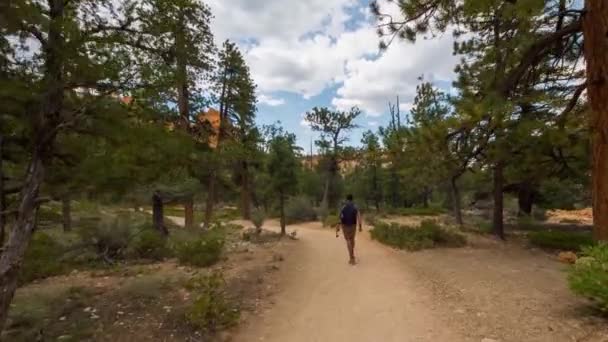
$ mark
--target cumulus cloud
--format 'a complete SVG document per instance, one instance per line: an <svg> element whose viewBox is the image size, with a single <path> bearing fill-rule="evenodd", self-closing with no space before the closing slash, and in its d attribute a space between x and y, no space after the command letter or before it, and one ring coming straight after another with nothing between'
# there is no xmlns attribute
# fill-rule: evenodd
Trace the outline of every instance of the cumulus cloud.
<svg viewBox="0 0 608 342"><path fill-rule="evenodd" d="M279 106L285 104L285 100L281 98L276 98L262 94L263 95L258 96L258 102L270 106Z"/></svg>
<svg viewBox="0 0 608 342"><path fill-rule="evenodd" d="M387 111L388 101L395 102L396 96L400 96L402 110L409 110L415 96L416 86L419 82L418 77L423 76L427 81L446 80L451 80L456 59L451 53L453 41L450 34L446 34L440 38L429 40L420 40L415 44L396 42L386 51L373 60L365 58L348 61L346 67L346 77L342 85L337 91L337 95L331 103L338 108L344 110L355 105L365 110L368 115L377 116Z"/></svg>
<svg viewBox="0 0 608 342"><path fill-rule="evenodd" d="M449 80L453 78L452 70L456 61L452 54L452 39L450 34L431 40L420 39L416 44L395 41L387 51L381 54L378 50L378 41L366 3L358 0L257 0L208 0L215 17L213 27L218 41L230 38L240 44L260 92L260 103L270 105L280 105L285 102L270 96L277 91L285 91L299 94L307 99L322 93L326 89L337 86L337 92L331 103L336 109L345 110L358 105L368 116L377 116L387 111L387 101L393 101L398 94L401 98L401 109L406 110L411 106L419 76L424 75L427 80Z"/></svg>

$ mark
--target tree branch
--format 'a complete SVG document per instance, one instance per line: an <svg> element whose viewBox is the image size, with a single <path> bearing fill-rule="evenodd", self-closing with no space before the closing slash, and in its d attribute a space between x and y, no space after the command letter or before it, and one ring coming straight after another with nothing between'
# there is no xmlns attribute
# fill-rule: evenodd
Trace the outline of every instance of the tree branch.
<svg viewBox="0 0 608 342"><path fill-rule="evenodd" d="M517 85L525 73L529 68L545 50L553 46L556 42L565 37L571 35L581 32L582 28L582 23L580 19L571 24L540 39L530 46L523 55L519 64L516 68L509 72L499 90L503 96L507 97Z"/></svg>

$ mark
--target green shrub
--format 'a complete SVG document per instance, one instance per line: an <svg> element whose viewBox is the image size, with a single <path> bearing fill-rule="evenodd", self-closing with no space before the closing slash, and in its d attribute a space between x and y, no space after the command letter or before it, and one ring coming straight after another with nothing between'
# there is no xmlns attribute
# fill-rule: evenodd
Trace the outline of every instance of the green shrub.
<svg viewBox="0 0 608 342"><path fill-rule="evenodd" d="M530 216L522 216L517 218L517 225L518 229L522 230L533 231L537 231L542 229L543 225L539 223L536 219Z"/></svg>
<svg viewBox="0 0 608 342"><path fill-rule="evenodd" d="M151 226L144 226L136 238L132 241L131 247L137 257L141 258L157 260L161 260L171 255L171 251L168 247L167 239Z"/></svg>
<svg viewBox="0 0 608 342"><path fill-rule="evenodd" d="M93 247L98 255L105 260L112 259L119 259L124 257L124 254L131 240L133 227L142 226L132 215L119 215L111 219L102 219L97 223L93 222L90 224L81 226L77 231L83 243Z"/></svg>
<svg viewBox="0 0 608 342"><path fill-rule="evenodd" d="M252 211L251 216L251 220L255 227L257 231L261 231L263 225L266 218L266 215L262 208L257 208Z"/></svg>
<svg viewBox="0 0 608 342"><path fill-rule="evenodd" d="M593 246L584 247L582 255L571 270L568 278L570 288L576 293L586 297L594 301L598 308L604 312L608 312L608 244L603 243Z"/></svg>
<svg viewBox="0 0 608 342"><path fill-rule="evenodd" d="M436 216L445 213L445 209L438 207L426 207L428 208L420 207L413 207L409 208L401 208L397 210L398 215L411 216Z"/></svg>
<svg viewBox="0 0 608 342"><path fill-rule="evenodd" d="M547 212L545 209L539 208L538 207L533 209L532 216L535 220L543 222L547 220Z"/></svg>
<svg viewBox="0 0 608 342"><path fill-rule="evenodd" d="M188 287L197 293L197 296L186 314L186 320L206 334L210 334L233 326L236 324L239 318L239 312L238 307L229 300L225 291L225 281L221 273L215 272L212 274L194 279L189 282Z"/></svg>
<svg viewBox="0 0 608 342"><path fill-rule="evenodd" d="M214 229L197 238L190 241L185 241L177 243L175 247L175 252L180 263L200 267L207 267L212 265L219 261L222 253L225 242L225 232L221 229Z"/></svg>
<svg viewBox="0 0 608 342"><path fill-rule="evenodd" d="M587 246L595 244L590 233L586 232L574 232L552 231L536 231L528 234L528 238L531 244L538 247L557 250L563 250L578 251Z"/></svg>
<svg viewBox="0 0 608 342"><path fill-rule="evenodd" d="M336 215L327 215L323 221L323 226L325 227L329 227L333 228L341 224L341 222L340 218Z"/></svg>
<svg viewBox="0 0 608 342"><path fill-rule="evenodd" d="M289 224L301 222L313 221L317 219L317 214L310 201L308 198L301 196L296 196L298 197L293 197L288 200L285 209L286 222Z"/></svg>
<svg viewBox="0 0 608 342"><path fill-rule="evenodd" d="M466 245L466 239L459 233L449 231L441 227L434 221L426 220L421 223L419 227L411 227L394 223L389 223L377 222L371 232L372 238L378 241L391 246L403 249L412 250L418 250L440 246L447 247L460 247Z"/></svg>
<svg viewBox="0 0 608 342"><path fill-rule="evenodd" d="M25 254L23 265L19 274L19 283L24 284L34 280L46 278L52 276L61 274L67 271L67 267L61 260L64 253L64 247L51 237L43 232L35 232Z"/></svg>

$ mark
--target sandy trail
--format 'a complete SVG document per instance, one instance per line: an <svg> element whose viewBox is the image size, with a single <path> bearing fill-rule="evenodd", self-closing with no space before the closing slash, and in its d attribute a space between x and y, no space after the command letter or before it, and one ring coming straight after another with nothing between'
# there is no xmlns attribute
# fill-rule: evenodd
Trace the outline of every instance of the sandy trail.
<svg viewBox="0 0 608 342"><path fill-rule="evenodd" d="M347 341L351 342L362 341L466 341L458 333L449 329L432 310L432 294L420 287L404 269L397 252L370 241L367 232L359 233L357 240L357 252L360 263L355 266L349 266L346 248L342 235L338 240L329 229L322 230L317 222L304 225L290 226L288 230L297 229L300 240L297 248L290 256L292 267L287 271L284 288L276 299L276 305L248 326L244 326L235 336L234 341Z"/></svg>

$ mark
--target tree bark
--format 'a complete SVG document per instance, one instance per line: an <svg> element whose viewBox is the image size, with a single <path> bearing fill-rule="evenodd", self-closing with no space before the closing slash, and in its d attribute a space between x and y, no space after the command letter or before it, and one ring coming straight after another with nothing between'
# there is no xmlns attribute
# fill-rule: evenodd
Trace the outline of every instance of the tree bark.
<svg viewBox="0 0 608 342"><path fill-rule="evenodd" d="M429 206L429 192L428 187L425 186L423 189L423 206L424 208L428 208Z"/></svg>
<svg viewBox="0 0 608 342"><path fill-rule="evenodd" d="M251 211L250 206L251 194L249 180L249 174L248 165L246 161L241 162L241 208L242 218L246 220L250 220L250 213Z"/></svg>
<svg viewBox="0 0 608 342"><path fill-rule="evenodd" d="M504 166L500 161L495 164L493 172L494 187L493 194L494 200L493 223L493 230L495 235L499 238L505 240L504 231L503 208L503 185L504 181L503 170Z"/></svg>
<svg viewBox="0 0 608 342"><path fill-rule="evenodd" d="M185 227L185 228L190 229L192 229L194 225L194 217L193 202L193 198L191 197L185 200L184 207Z"/></svg>
<svg viewBox="0 0 608 342"><path fill-rule="evenodd" d="M329 202L329 194L330 182L331 174L328 174L325 184L323 196L321 203L321 207L323 215L328 215L329 205L328 200Z"/></svg>
<svg viewBox="0 0 608 342"><path fill-rule="evenodd" d="M71 210L71 201L70 196L69 194L65 194L62 198L62 216L63 228L64 232L66 232L71 231L72 227Z"/></svg>
<svg viewBox="0 0 608 342"><path fill-rule="evenodd" d="M518 217L530 216L532 214L532 210L534 199L534 190L529 182L525 181L519 185L518 192Z"/></svg>
<svg viewBox="0 0 608 342"><path fill-rule="evenodd" d="M153 222L154 228L158 230L162 235L167 236L168 234L168 230L164 224L163 203L163 198L159 192L154 192L152 198Z"/></svg>
<svg viewBox="0 0 608 342"><path fill-rule="evenodd" d="M215 170L210 177L208 184L207 191L207 195L205 207L204 225L204 229L209 229L211 222L213 214L214 203L215 199L215 182L216 184L215 175Z"/></svg>
<svg viewBox="0 0 608 342"><path fill-rule="evenodd" d="M592 174L593 210L594 226L593 233L596 240L608 241L608 52L608 2L600 0L585 0L585 13L583 17L584 52L587 69L587 93L589 98L591 110L592 150Z"/></svg>
<svg viewBox="0 0 608 342"><path fill-rule="evenodd" d="M457 182L457 177L452 177L450 180L451 195L452 199L453 213L456 221L458 225L463 226L463 221L461 209L461 201L460 194Z"/></svg>
<svg viewBox="0 0 608 342"><path fill-rule="evenodd" d="M33 148L30 161L27 170L24 184L20 193L17 218L11 229L9 237L0 257L0 333L3 329L8 315L8 311L17 286L18 275L23 258L32 236L36 224L35 220L38 212L38 195L40 187L43 182L45 165L49 163L56 134L56 128L60 123L64 100L63 58L64 38L61 34L65 2L61 0L49 0L49 21L47 39L44 49L44 75L43 82L44 86L38 112L31 114Z"/></svg>
<svg viewBox="0 0 608 342"><path fill-rule="evenodd" d="M181 122L185 131L189 131L190 127L189 106L189 96L187 66L186 50L184 32L184 27L180 24L177 28L175 33L176 51L176 58L177 70L176 85L178 97L178 109ZM180 13L180 17L183 18L183 14Z"/></svg>
<svg viewBox="0 0 608 342"><path fill-rule="evenodd" d="M284 208L285 204L285 197L282 191L280 193L280 218L281 234L282 236L286 235L286 221Z"/></svg>
<svg viewBox="0 0 608 342"><path fill-rule="evenodd" d="M5 239L5 235L6 215L3 213L6 209L6 198L4 190L4 182L3 161L3 157L4 159L3 152L4 142L2 134L0 134L0 248L4 243Z"/></svg>
<svg viewBox="0 0 608 342"><path fill-rule="evenodd" d="M17 286L17 280L23 257L28 246L35 227L38 207L36 202L40 186L43 180L43 165L41 157L37 152L32 158L28 170L25 186L20 195L21 196L17 219L12 228L11 233L0 258L0 331L2 331L8 315L8 311Z"/></svg>

